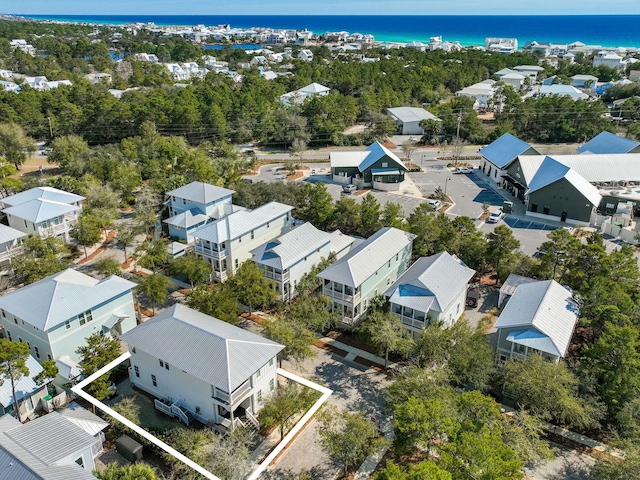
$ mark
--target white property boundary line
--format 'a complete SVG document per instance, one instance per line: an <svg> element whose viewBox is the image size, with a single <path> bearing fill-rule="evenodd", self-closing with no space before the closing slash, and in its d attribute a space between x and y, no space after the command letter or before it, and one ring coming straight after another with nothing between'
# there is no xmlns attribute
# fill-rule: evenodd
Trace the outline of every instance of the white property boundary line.
<svg viewBox="0 0 640 480"><path fill-rule="evenodd" d="M131 354L126 352L90 376L71 388L74 393L83 398L96 407L122 423L135 432L210 480L221 480L221 479L159 439L115 411L103 403L82 390L86 386L97 378L108 372L124 361L130 358ZM256 480L276 457L288 444L325 402L333 392L329 389L286 371L278 367L277 374L320 392L321 396L284 438L250 475L247 480Z"/></svg>

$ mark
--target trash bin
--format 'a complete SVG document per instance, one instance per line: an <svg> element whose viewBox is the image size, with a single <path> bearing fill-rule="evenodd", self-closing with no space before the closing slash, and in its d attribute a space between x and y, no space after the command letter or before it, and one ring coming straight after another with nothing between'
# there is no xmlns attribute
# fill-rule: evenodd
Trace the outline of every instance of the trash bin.
<svg viewBox="0 0 640 480"><path fill-rule="evenodd" d="M119 453L129 461L132 462L141 461L143 457L142 454L143 446L125 434L116 440L116 449L118 453Z"/></svg>

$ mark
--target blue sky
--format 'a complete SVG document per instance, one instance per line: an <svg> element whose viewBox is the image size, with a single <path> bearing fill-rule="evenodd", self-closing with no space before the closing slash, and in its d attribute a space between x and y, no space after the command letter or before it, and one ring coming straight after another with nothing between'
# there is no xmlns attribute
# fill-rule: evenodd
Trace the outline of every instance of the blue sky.
<svg viewBox="0 0 640 480"><path fill-rule="evenodd" d="M378 15L394 14L487 15L523 15L532 14L543 15L566 14L640 14L640 0L610 0L606 2L599 0L531 0L524 2L509 0L334 0L325 1L297 0L242 0L238 2L214 0L59 0L8 0L0 9L1 13L44 14L71 14L75 15L102 14L120 15L135 14L174 15L178 14L195 15L235 14L240 15L332 15L355 15L359 14Z"/></svg>

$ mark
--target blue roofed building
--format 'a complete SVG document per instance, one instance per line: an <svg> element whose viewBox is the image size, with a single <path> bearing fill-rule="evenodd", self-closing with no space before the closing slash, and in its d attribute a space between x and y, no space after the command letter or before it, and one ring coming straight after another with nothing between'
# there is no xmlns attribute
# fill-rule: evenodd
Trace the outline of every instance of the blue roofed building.
<svg viewBox="0 0 640 480"><path fill-rule="evenodd" d="M522 284L518 286L501 313L495 325L498 334L497 345L497 356L500 361L511 359L525 359L534 354L538 354L551 361L558 362L566 355L578 317L579 311L570 291L553 280L548 280Z"/></svg>
<svg viewBox="0 0 640 480"><path fill-rule="evenodd" d="M483 148L479 152L483 159L482 166L482 171L492 180L497 184L506 188L509 184L506 178L504 178L506 170L511 163L515 161L518 156L523 155L540 155L537 150L527 143L508 133L507 132L493 142Z"/></svg>
<svg viewBox="0 0 640 480"><path fill-rule="evenodd" d="M436 322L441 322L444 327L450 327L458 320L465 310L468 283L476 272L469 268L457 257L444 251L435 255L420 258L387 289L384 294L389 299L390 311L399 317L406 328L410 330L415 338L419 335L421 330L430 324Z"/></svg>
<svg viewBox="0 0 640 480"><path fill-rule="evenodd" d="M640 153L640 143L617 135L607 131L604 131L599 134L577 149L578 153L583 154L617 154Z"/></svg>

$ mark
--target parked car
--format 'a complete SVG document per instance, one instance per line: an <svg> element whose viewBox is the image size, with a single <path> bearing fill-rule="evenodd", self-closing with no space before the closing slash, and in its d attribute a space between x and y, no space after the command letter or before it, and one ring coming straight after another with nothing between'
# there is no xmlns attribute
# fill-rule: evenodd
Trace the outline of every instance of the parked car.
<svg viewBox="0 0 640 480"><path fill-rule="evenodd" d="M458 167L452 172L455 174L469 174L473 173L473 169L471 169L467 167Z"/></svg>
<svg viewBox="0 0 640 480"><path fill-rule="evenodd" d="M503 214L502 210L501 209L497 209L488 217L487 222L488 223L496 223L502 218Z"/></svg>
<svg viewBox="0 0 640 480"><path fill-rule="evenodd" d="M441 205L441 204L440 200L435 199L431 199L426 202L435 210L437 210Z"/></svg>
<svg viewBox="0 0 640 480"><path fill-rule="evenodd" d="M357 186L352 184L348 184L343 186L343 191L344 193L348 193L350 194L356 191L357 190Z"/></svg>

